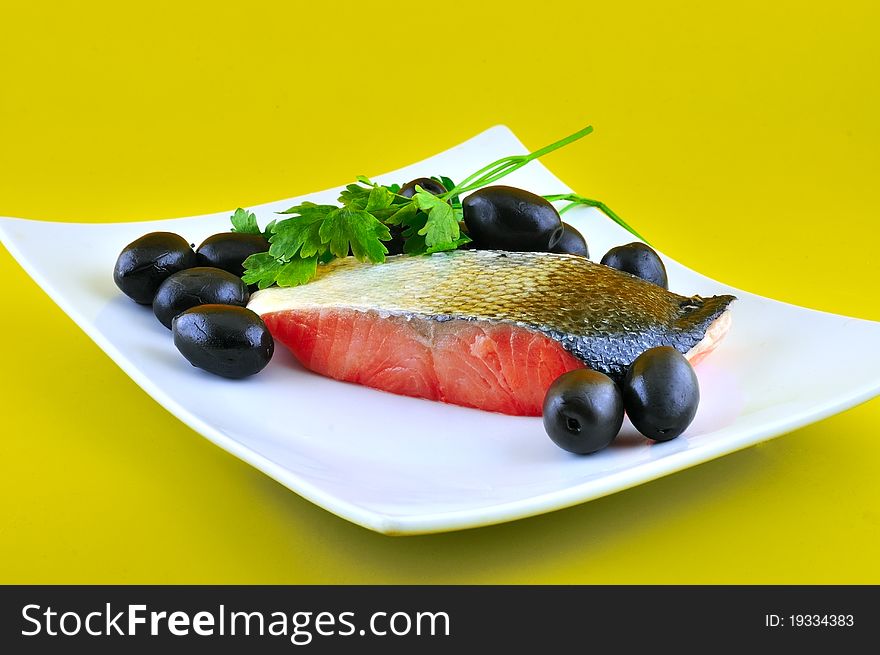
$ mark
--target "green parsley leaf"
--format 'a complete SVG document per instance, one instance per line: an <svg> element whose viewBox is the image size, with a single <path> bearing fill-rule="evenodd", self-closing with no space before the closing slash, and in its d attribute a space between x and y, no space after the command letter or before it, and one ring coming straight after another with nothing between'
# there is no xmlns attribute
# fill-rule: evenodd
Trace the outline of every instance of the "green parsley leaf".
<svg viewBox="0 0 880 655"><path fill-rule="evenodd" d="M438 246L443 250L455 249L455 241L460 237L459 219L450 204L417 186L414 201L420 209L428 214L428 218L424 227L417 232L425 237L426 247L431 248Z"/></svg>
<svg viewBox="0 0 880 655"><path fill-rule="evenodd" d="M454 189L456 185L449 177L445 176L439 176L439 180L446 190L450 191Z"/></svg>
<svg viewBox="0 0 880 655"><path fill-rule="evenodd" d="M338 201L347 207L358 210L362 210L366 208L369 198L371 192L371 188L366 188L356 184L350 184L339 194Z"/></svg>
<svg viewBox="0 0 880 655"><path fill-rule="evenodd" d="M279 286L286 287L290 287L305 284L311 280L316 274L318 256L313 256L304 258L300 257L295 257L281 267L276 277L276 282Z"/></svg>
<svg viewBox="0 0 880 655"><path fill-rule="evenodd" d="M364 210L353 209L346 206L330 212L320 227L319 234L322 242L328 244L330 252L339 257L347 257L350 250L359 261L378 263L384 262L387 249L380 241L392 239L388 227Z"/></svg>
<svg viewBox="0 0 880 655"><path fill-rule="evenodd" d="M368 198L365 208L366 211L372 213L390 207L394 201L395 195L383 186L374 186L370 192Z"/></svg>
<svg viewBox="0 0 880 655"><path fill-rule="evenodd" d="M428 249L425 243L425 236L418 233L426 227L428 219L428 214L418 209L416 203L410 202L395 213L386 223L403 226L402 235L405 240L403 253L412 255L425 254Z"/></svg>
<svg viewBox="0 0 880 655"><path fill-rule="evenodd" d="M325 210L334 209L336 205L319 205L312 202L306 201L299 205L295 205L283 211L275 212L282 215L295 214L300 214L317 211L320 209Z"/></svg>
<svg viewBox="0 0 880 655"><path fill-rule="evenodd" d="M251 255L244 262L245 272L241 279L247 284L257 284L260 289L266 288L275 283L279 268L278 263L275 257L269 253L265 252Z"/></svg>
<svg viewBox="0 0 880 655"><path fill-rule="evenodd" d="M231 217L231 221L233 226L232 231L247 234L263 234L258 226L255 214L242 208L238 208Z"/></svg>
<svg viewBox="0 0 880 655"><path fill-rule="evenodd" d="M432 254L438 252L442 252L456 249L463 245L473 241L468 236L462 233L458 238L450 244L442 244L431 247L426 246L424 236L417 234L408 237L404 243L403 252L408 255L415 255Z"/></svg>
<svg viewBox="0 0 880 655"><path fill-rule="evenodd" d="M271 239L270 254L279 259L290 260L299 253L301 257L309 257L324 250L322 241L319 235L320 226L330 213L338 209L332 205L317 205L313 203L307 202L287 211L297 210L299 215L278 222L274 227L274 233Z"/></svg>
<svg viewBox="0 0 880 655"><path fill-rule="evenodd" d="M389 225L395 225L408 224L418 211L418 207L414 202L410 202L403 205L387 218L385 219L385 223Z"/></svg>
<svg viewBox="0 0 880 655"><path fill-rule="evenodd" d="M427 247L424 254L431 254L437 252L441 252L458 249L461 246L471 242L472 240L468 235L461 233L459 237L455 239L450 243L436 245L432 247Z"/></svg>
<svg viewBox="0 0 880 655"><path fill-rule="evenodd" d="M271 237L274 232L274 228L276 224L277 220L271 220L267 225L264 231L263 230L263 235L268 241Z"/></svg>

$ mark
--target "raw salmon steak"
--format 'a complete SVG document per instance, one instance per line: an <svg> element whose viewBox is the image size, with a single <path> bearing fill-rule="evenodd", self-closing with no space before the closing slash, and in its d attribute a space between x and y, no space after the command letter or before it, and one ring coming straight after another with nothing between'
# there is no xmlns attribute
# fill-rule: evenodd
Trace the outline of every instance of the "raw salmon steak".
<svg viewBox="0 0 880 655"><path fill-rule="evenodd" d="M295 288L271 288L254 293L248 307L262 316L275 339L286 345L306 368L330 377L396 393L514 415L538 416L547 387L563 372L586 366L620 380L633 360L644 351L655 346L673 346L694 362L709 353L728 330L731 296L689 297L677 295L626 273L572 255L466 250L423 256L394 256L381 265L360 263L350 256L319 267L315 280Z"/></svg>

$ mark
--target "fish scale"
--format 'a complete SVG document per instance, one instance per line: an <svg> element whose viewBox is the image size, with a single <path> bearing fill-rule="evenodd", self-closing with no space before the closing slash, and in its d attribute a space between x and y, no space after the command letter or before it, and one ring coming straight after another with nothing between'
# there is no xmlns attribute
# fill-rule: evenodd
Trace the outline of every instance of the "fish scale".
<svg viewBox="0 0 880 655"><path fill-rule="evenodd" d="M360 263L351 257L335 260L319 268L316 278L302 287L265 289L253 295L249 308L262 315L285 310L346 309L434 322L461 320L474 322L505 323L536 331L553 340L587 366L619 380L637 355L654 346L671 346L686 354L703 339L710 325L726 311L735 297L728 295L708 297L678 295L626 273L573 255L479 250L462 250L425 256L393 256L382 265Z"/></svg>

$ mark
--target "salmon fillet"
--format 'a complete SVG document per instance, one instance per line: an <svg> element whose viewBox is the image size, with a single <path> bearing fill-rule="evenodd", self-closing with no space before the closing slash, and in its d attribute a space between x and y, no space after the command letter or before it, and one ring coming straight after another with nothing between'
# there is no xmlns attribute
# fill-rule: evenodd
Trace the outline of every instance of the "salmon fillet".
<svg viewBox="0 0 880 655"><path fill-rule="evenodd" d="M636 356L650 347L669 344L699 360L710 353L728 330L730 295L707 298L680 296L613 269L577 257L544 253L502 253L494 251L460 251L425 257L392 257L383 265L360 264L350 257L322 266L316 279L302 287L264 290L254 294L249 307L261 315L275 338L288 347L306 368L326 376L400 394L515 415L539 416L547 388L560 374L586 365L619 379Z"/></svg>

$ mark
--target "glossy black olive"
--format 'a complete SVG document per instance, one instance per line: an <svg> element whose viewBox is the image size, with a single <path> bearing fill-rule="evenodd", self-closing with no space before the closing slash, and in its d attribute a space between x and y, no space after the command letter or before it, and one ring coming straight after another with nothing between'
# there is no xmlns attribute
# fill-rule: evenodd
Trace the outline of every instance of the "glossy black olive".
<svg viewBox="0 0 880 655"><path fill-rule="evenodd" d="M543 421L545 429L553 442L561 448L575 454L590 454L607 447L619 433L624 417L623 401L618 387L608 376L590 369L577 369L561 375L548 389L543 405Z"/></svg>
<svg viewBox="0 0 880 655"><path fill-rule="evenodd" d="M639 356L630 367L622 386L625 409L632 423L643 435L657 441L671 440L684 432L691 423L697 411L700 398L699 383L693 368L684 356L673 348L664 346L650 349Z"/></svg>
<svg viewBox="0 0 880 655"><path fill-rule="evenodd" d="M398 194L407 198L412 198L416 192L415 187L417 185L425 191L434 195L440 195L447 192L445 187L439 182L430 178L423 177L412 180L403 185Z"/></svg>
<svg viewBox="0 0 880 655"><path fill-rule="evenodd" d="M245 306L249 298L248 286L238 277L221 269L210 267L196 267L173 274L160 285L153 302L153 311L161 323L170 329L175 316L188 309L202 304L215 304Z"/></svg>
<svg viewBox="0 0 880 655"><path fill-rule="evenodd" d="M556 210L546 199L521 189L499 185L479 189L465 198L462 203L464 221L477 248L517 251L547 252L557 244L563 233L562 223Z"/></svg>
<svg viewBox="0 0 880 655"><path fill-rule="evenodd" d="M247 308L227 305L202 305L190 309L178 315L172 322L173 343L181 353L192 365L217 375L228 378L243 378L257 373L267 365L274 353L274 341L267 327L257 314Z"/></svg>
<svg viewBox="0 0 880 655"><path fill-rule="evenodd" d="M581 233L569 224L562 222L563 232L562 236L555 246L549 252L564 254L571 254L589 258L589 253L587 244Z"/></svg>
<svg viewBox="0 0 880 655"><path fill-rule="evenodd" d="M629 244L615 247L608 251L602 259L601 264L629 273L663 288L668 290L668 281L665 267L660 257L652 248L641 242L634 242Z"/></svg>
<svg viewBox="0 0 880 655"><path fill-rule="evenodd" d="M246 258L254 254L268 251L270 246L269 241L261 235L229 232L212 235L204 240L196 251L198 258L198 265L223 269L239 277L243 276L244 270L243 263Z"/></svg>
<svg viewBox="0 0 880 655"><path fill-rule="evenodd" d="M127 245L118 256L113 273L114 281L120 290L135 301L142 304L150 304L163 281L174 273L196 266L197 258L189 243L177 234L166 232L154 232L145 235Z"/></svg>

